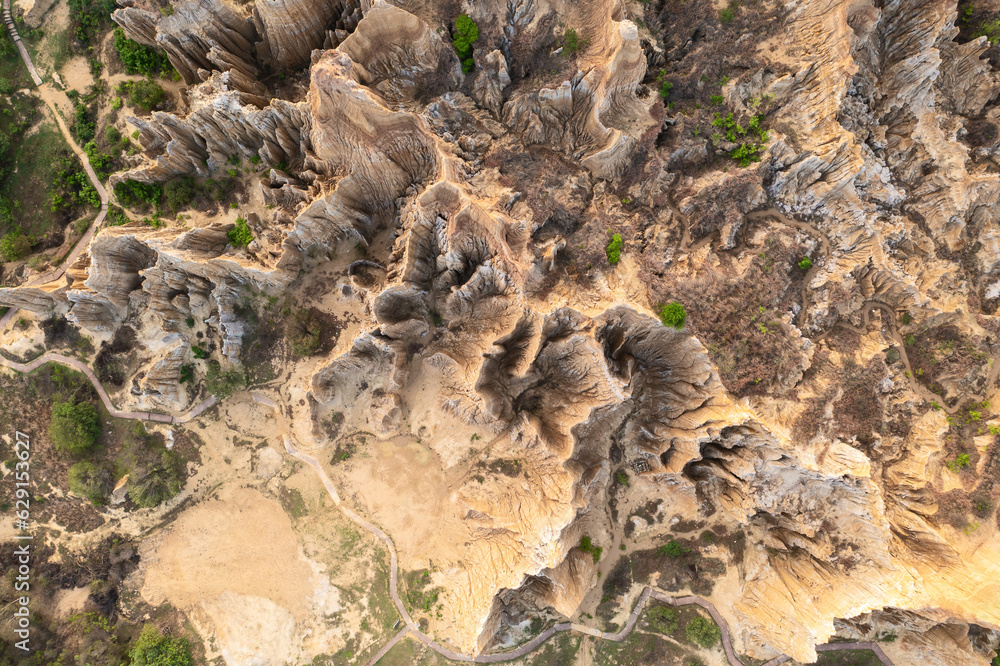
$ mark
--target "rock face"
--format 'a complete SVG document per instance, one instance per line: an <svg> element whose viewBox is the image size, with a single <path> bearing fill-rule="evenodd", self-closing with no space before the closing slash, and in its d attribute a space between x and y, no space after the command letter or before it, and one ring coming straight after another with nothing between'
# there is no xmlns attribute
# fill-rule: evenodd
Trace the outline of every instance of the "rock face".
<svg viewBox="0 0 1000 666"><path fill-rule="evenodd" d="M241 8L213 0L187 0L168 18L139 5L114 12L130 38L164 49L187 84L184 110L135 119L145 157L111 183L215 177L234 156L261 166L242 200L255 240L244 250L228 243L234 220L153 229L138 224L102 229L64 284L0 289L0 302L41 314L62 314L99 339L112 340L127 322L142 329L149 353L132 367L131 404L182 409L188 401L180 376L202 351L238 365L262 325L247 293L304 302L348 334L278 379L298 438L311 449L340 448L347 433L369 432L378 446L421 447L446 477L432 514L402 519L373 492L358 487L358 501L394 537L406 568L434 568L442 607L430 630L464 651L486 651L519 640L531 617L622 623L643 584L711 596L729 622L738 651L765 660L784 653L807 663L831 636L882 641L896 663L989 663L1000 633L1000 442L996 441L1000 286L999 56L973 24L995 17L982 7L963 24L953 5L932 1L759 3L735 8L731 24L695 3L476 2L464 6L481 30L465 72L450 40L458 7L442 2L261 0ZM675 538L731 567L723 586L634 559ZM656 316L672 300L685 305L687 320L674 329ZM583 536L605 548L602 560L579 548ZM358 477L330 467L347 486ZM620 262L608 245L619 235Z"/></svg>

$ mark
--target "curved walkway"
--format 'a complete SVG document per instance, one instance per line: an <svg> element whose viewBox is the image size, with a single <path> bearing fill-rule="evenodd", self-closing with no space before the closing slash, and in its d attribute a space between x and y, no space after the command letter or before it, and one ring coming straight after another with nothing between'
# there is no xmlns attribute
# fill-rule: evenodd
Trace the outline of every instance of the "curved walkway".
<svg viewBox="0 0 1000 666"><path fill-rule="evenodd" d="M26 287L38 287L60 279L71 265L77 260L79 256L88 246L97 228L106 218L109 201L106 190L99 180L86 155L73 139L62 117L48 100L44 100L66 141L80 160L92 184L100 196L101 206L97 216L84 235L79 239L71 252L60 264L58 268L41 275L21 286ZM10 0L3 0L3 17L12 38L16 45L28 71L37 88L44 83L39 76L28 53L19 36L10 13ZM17 307L10 307L8 311L0 320L0 331L13 319L17 311Z"/></svg>
<svg viewBox="0 0 1000 666"><path fill-rule="evenodd" d="M40 86L42 81L34 67L29 55L21 40L16 28L10 12L10 0L3 0L3 16L9 32L36 86Z"/></svg>
<svg viewBox="0 0 1000 666"><path fill-rule="evenodd" d="M215 396L211 396L187 412L178 416L146 412L122 411L116 409L105 390L92 370L80 360L51 352L47 352L30 363L24 364L0 357L0 365L10 368L23 373L29 373L46 363L53 362L66 366L83 373L94 387L111 416L119 418L181 424L191 421L217 402Z"/></svg>

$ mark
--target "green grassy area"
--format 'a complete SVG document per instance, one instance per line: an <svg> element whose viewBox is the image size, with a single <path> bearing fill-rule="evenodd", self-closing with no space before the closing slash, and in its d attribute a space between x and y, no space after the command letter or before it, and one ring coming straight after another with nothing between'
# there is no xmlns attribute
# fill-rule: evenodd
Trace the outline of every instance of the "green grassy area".
<svg viewBox="0 0 1000 666"><path fill-rule="evenodd" d="M568 632L559 632L551 637L540 647L526 657L526 666L574 666L582 643L581 636Z"/></svg>
<svg viewBox="0 0 1000 666"><path fill-rule="evenodd" d="M443 657L422 645L415 639L408 637L398 643L378 662L378 666L443 666L456 663Z"/></svg>
<svg viewBox="0 0 1000 666"><path fill-rule="evenodd" d="M47 120L31 135L23 139L14 154L15 171L3 183L0 192L14 203L16 220L24 232L38 238L62 228L77 212L73 208L52 212L52 194L57 187L58 173L65 157L77 161L54 122ZM72 168L77 168L78 162Z"/></svg>
<svg viewBox="0 0 1000 666"><path fill-rule="evenodd" d="M612 641L596 641L594 664L598 666L626 666L644 664L682 665L686 652L681 648L655 635L634 631L625 639L619 643Z"/></svg>

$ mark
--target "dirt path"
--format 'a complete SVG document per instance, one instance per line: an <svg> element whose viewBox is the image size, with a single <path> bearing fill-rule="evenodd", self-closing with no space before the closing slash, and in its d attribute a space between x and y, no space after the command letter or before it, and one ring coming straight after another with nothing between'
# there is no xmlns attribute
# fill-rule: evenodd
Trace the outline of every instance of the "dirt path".
<svg viewBox="0 0 1000 666"><path fill-rule="evenodd" d="M53 282L61 278L69 267L77 260L79 256L88 246L96 230L106 217L108 209L108 196L106 190L99 180L86 155L73 139L64 120L51 100L51 94L40 94L39 96L48 108L68 144L80 160L90 180L100 197L101 205L98 215L85 233L77 242L73 250L61 263L59 268L39 276L22 286L37 287ZM51 92L42 89L43 84L17 32L10 14L10 0L3 0L3 10L4 20L36 87L42 92ZM11 307L0 320L0 331L16 316L17 308Z"/></svg>
<svg viewBox="0 0 1000 666"><path fill-rule="evenodd" d="M88 379L98 393L105 407L112 417L136 420L143 420L179 424L188 422L216 403L216 398L212 396L182 415L171 415L148 412L120 411L116 409L94 372L84 363L74 358L64 356L56 353L49 352L29 363L23 364L0 357L0 365L10 368L23 373L29 373L46 363L55 362L81 372L86 375Z"/></svg>

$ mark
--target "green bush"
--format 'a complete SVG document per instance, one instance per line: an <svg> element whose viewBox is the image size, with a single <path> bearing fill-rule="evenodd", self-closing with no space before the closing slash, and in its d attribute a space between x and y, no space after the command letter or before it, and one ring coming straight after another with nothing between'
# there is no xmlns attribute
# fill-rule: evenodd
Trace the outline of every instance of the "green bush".
<svg viewBox="0 0 1000 666"><path fill-rule="evenodd" d="M176 495L181 490L184 462L178 453L167 449L163 441L162 435L148 433L141 421L135 421L124 435L122 447L116 461L116 467L120 474L128 474L127 491L129 499L137 506L143 508L154 507Z"/></svg>
<svg viewBox="0 0 1000 666"><path fill-rule="evenodd" d="M619 470L619 471L615 473L615 482L618 484L626 487L630 485L628 473L623 470Z"/></svg>
<svg viewBox="0 0 1000 666"><path fill-rule="evenodd" d="M620 234L614 233L606 249L606 256L609 264L614 265L619 263L623 246L623 241Z"/></svg>
<svg viewBox="0 0 1000 666"><path fill-rule="evenodd" d="M246 219L238 217L235 222L234 228L226 232L230 243L236 247L244 247L253 241L253 236Z"/></svg>
<svg viewBox="0 0 1000 666"><path fill-rule="evenodd" d="M293 316L287 320L285 331L293 353L297 356L307 356L316 352L319 348L322 329L321 323L309 309L303 308L295 312Z"/></svg>
<svg viewBox="0 0 1000 666"><path fill-rule="evenodd" d="M97 411L91 403L55 402L53 406L49 429L50 436L56 448L61 451L77 456L83 455L91 450L96 444L101 431L101 425Z"/></svg>
<svg viewBox="0 0 1000 666"><path fill-rule="evenodd" d="M130 103L134 106L148 112L166 100L166 93L156 82L147 79L134 82L130 82L127 88Z"/></svg>
<svg viewBox="0 0 1000 666"><path fill-rule="evenodd" d="M125 207L132 208L145 208L149 206L157 206L163 193L163 186L157 183L144 183L133 180L128 180L117 183L114 188L114 194Z"/></svg>
<svg viewBox="0 0 1000 666"><path fill-rule="evenodd" d="M666 80L667 72L666 70L661 68L658 73L655 81L659 88L660 97L665 100L669 97L671 91L674 86L674 84Z"/></svg>
<svg viewBox="0 0 1000 666"><path fill-rule="evenodd" d="M672 302L661 306L659 313L659 317L662 324L679 330L684 327L686 320L686 311L683 305L676 302Z"/></svg>
<svg viewBox="0 0 1000 666"><path fill-rule="evenodd" d="M664 556L675 559L691 552L691 550L672 538L668 543L658 548L657 552L660 556Z"/></svg>
<svg viewBox="0 0 1000 666"><path fill-rule="evenodd" d="M463 72L468 73L474 69L473 48L473 44L479 39L479 29L476 23L466 14L462 14L456 19L452 38L454 47L462 65Z"/></svg>
<svg viewBox="0 0 1000 666"><path fill-rule="evenodd" d="M185 638L165 636L152 624L147 624L129 652L131 659L131 666L191 666L193 662L188 642Z"/></svg>
<svg viewBox="0 0 1000 666"><path fill-rule="evenodd" d="M974 33L972 38L976 38L982 36L986 36L991 45L1000 41L1000 18L993 18L982 22Z"/></svg>
<svg viewBox="0 0 1000 666"><path fill-rule="evenodd" d="M90 110L88 106L80 101L75 104L74 117L73 132L80 143L86 143L94 138L96 131L96 125L91 116Z"/></svg>
<svg viewBox="0 0 1000 666"><path fill-rule="evenodd" d="M5 261L15 261L20 259L27 255L35 245L35 241L33 237L24 233L19 227L4 235L0 240L0 257Z"/></svg>
<svg viewBox="0 0 1000 666"><path fill-rule="evenodd" d="M575 29L567 29L564 34L563 39L563 48L562 55L568 58L575 55L586 46L587 40L580 39Z"/></svg>
<svg viewBox="0 0 1000 666"><path fill-rule="evenodd" d="M126 73L131 74L152 75L168 69L171 65L166 55L148 46L139 43L127 38L124 32L119 26L114 29L114 45L123 63Z"/></svg>
<svg viewBox="0 0 1000 666"><path fill-rule="evenodd" d="M648 611L647 616L648 621L652 628L663 634L671 634L677 630L679 622L679 616L677 611L671 608L660 606L655 606Z"/></svg>
<svg viewBox="0 0 1000 666"><path fill-rule="evenodd" d="M245 373L238 368L231 368L224 371L218 362L213 361L209 365L206 375L205 381L207 390L219 399L224 399L229 397L236 391L245 387L247 383Z"/></svg>
<svg viewBox="0 0 1000 666"><path fill-rule="evenodd" d="M70 491L86 498L96 505L103 503L104 498L103 485L103 475L95 464L89 462L78 462L71 467L68 474L68 483Z"/></svg>
<svg viewBox="0 0 1000 666"><path fill-rule="evenodd" d="M603 551L603 548L594 546L589 536L585 536L581 538L579 546L583 552L591 554L594 562L597 563L599 560Z"/></svg>
<svg viewBox="0 0 1000 666"><path fill-rule="evenodd" d="M685 636L689 642L700 646L707 649L714 647L718 643L720 636L720 631L717 625L712 622L701 617L695 617L686 624L685 631Z"/></svg>
<svg viewBox="0 0 1000 666"><path fill-rule="evenodd" d="M190 203L198 194L199 188L193 177L189 174L185 174L169 181L163 186L163 192L165 199L165 204L172 212L176 213L189 207Z"/></svg>
<svg viewBox="0 0 1000 666"><path fill-rule="evenodd" d="M800 269L804 271L808 271L811 267L813 262L812 262L811 258L807 257L803 257L797 264Z"/></svg>
<svg viewBox="0 0 1000 666"><path fill-rule="evenodd" d="M728 6L719 12L719 17L720 23L726 24L732 22L735 17L735 11L739 4L738 0L732 0Z"/></svg>

